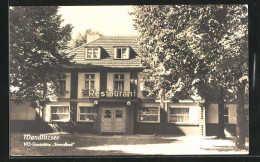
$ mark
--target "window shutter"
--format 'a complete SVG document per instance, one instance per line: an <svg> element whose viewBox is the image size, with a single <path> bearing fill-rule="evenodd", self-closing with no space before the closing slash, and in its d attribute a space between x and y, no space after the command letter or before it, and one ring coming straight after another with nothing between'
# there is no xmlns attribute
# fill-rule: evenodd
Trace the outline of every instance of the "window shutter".
<svg viewBox="0 0 260 162"><path fill-rule="evenodd" d="M130 91L130 73L125 73L124 76L124 91Z"/></svg>
<svg viewBox="0 0 260 162"><path fill-rule="evenodd" d="M85 48L85 59L87 59L87 54L88 48Z"/></svg>
<svg viewBox="0 0 260 162"><path fill-rule="evenodd" d="M44 111L45 115L44 114L45 118L44 121L46 122L50 122L51 120L51 108L48 104L45 109L45 113Z"/></svg>
<svg viewBox="0 0 260 162"><path fill-rule="evenodd" d="M116 59L117 53L117 48L114 48L114 59Z"/></svg>
<svg viewBox="0 0 260 162"><path fill-rule="evenodd" d="M98 51L98 59L102 58L101 57L101 48L99 46Z"/></svg>
<svg viewBox="0 0 260 162"><path fill-rule="evenodd" d="M127 47L127 55L126 59L129 59L130 57L130 47Z"/></svg>
<svg viewBox="0 0 260 162"><path fill-rule="evenodd" d="M107 73L107 90L109 91L113 91L114 83L114 73Z"/></svg>
<svg viewBox="0 0 260 162"><path fill-rule="evenodd" d="M140 90L141 92L144 91L144 83L140 83Z"/></svg>

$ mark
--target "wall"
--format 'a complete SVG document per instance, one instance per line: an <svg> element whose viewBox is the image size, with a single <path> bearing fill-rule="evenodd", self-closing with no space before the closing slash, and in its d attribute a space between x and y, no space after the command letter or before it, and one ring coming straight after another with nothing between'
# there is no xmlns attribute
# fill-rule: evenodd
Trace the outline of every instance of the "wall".
<svg viewBox="0 0 260 162"><path fill-rule="evenodd" d="M138 122L136 116L136 126L135 133L138 134L164 134L185 135L201 135L201 131L200 124L201 124L200 117L200 107L198 107L198 103L169 103L167 104L165 109L160 108L160 123L156 123ZM189 107L191 107L190 115L192 119L191 118L192 123L182 123L184 124L176 123L169 123L168 120L168 114L169 108L170 106ZM138 106L140 107L160 107L160 103L158 102L156 103L143 103Z"/></svg>
<svg viewBox="0 0 260 162"><path fill-rule="evenodd" d="M206 109L206 114L207 118L206 119L206 123L218 123L218 104L209 104ZM228 107L229 118L229 122L227 123L231 124L235 124L237 123L236 116L237 118L237 114L236 110L237 106L236 104L229 104L225 105ZM248 110L248 105L245 105L245 110L249 111Z"/></svg>
<svg viewBox="0 0 260 162"><path fill-rule="evenodd" d="M136 117L135 114L136 114L136 110L137 104L132 102L130 106L126 106L126 130L125 134L130 135L134 134L134 126Z"/></svg>
<svg viewBox="0 0 260 162"><path fill-rule="evenodd" d="M218 134L218 104L209 104L206 108L206 135L209 136L214 136ZM228 123L225 123L225 134L228 135L235 136L236 134L237 113L236 111L237 105L235 104L227 104L226 106L228 107L229 121ZM248 137L249 129L248 131L249 127L247 122L246 125L246 134ZM248 111L249 107L248 103L246 106L245 104L245 111Z"/></svg>
<svg viewBox="0 0 260 162"><path fill-rule="evenodd" d="M49 122L48 124L55 129L59 131L72 132L79 132L92 133L99 134L101 127L101 118L102 114L101 109L104 108L125 108L126 113L125 124L125 134L131 135L132 134L162 134L185 135L201 135L201 131L200 127L201 123L200 116L201 112L199 107L196 107L198 103L168 103L165 109L160 108L160 102L152 103L138 103L132 102L130 106L126 106L126 102L99 102L98 105L94 106L93 102L75 102L75 105L68 102L55 102L57 103L48 104L44 111L44 117L45 121ZM168 123L168 112L170 106L192 107L190 109L191 114L190 115L192 123ZM160 117L160 122L156 123L152 123L138 122L138 107L159 107ZM49 108L53 105L70 106L71 118L70 122L51 122L50 115L51 109ZM78 112L79 106L86 106L95 107L94 109L97 114L93 122L78 122Z"/></svg>
<svg viewBox="0 0 260 162"><path fill-rule="evenodd" d="M100 73L96 72L79 72L78 75L78 98L90 98L87 96L83 96L82 93L82 89L85 89L85 76L83 75L88 74L95 74L95 82L94 84L96 91L100 91Z"/></svg>
<svg viewBox="0 0 260 162"><path fill-rule="evenodd" d="M52 132L52 129L38 116L37 117L36 109L30 106L30 102L26 101L20 104L15 103L12 101L9 102L10 122L10 132L32 133L45 133Z"/></svg>
<svg viewBox="0 0 260 162"><path fill-rule="evenodd" d="M36 116L36 112L34 107L30 106L30 102L26 101L23 101L25 102L19 104L15 103L12 101L10 101L9 104L10 116L10 120L35 120Z"/></svg>

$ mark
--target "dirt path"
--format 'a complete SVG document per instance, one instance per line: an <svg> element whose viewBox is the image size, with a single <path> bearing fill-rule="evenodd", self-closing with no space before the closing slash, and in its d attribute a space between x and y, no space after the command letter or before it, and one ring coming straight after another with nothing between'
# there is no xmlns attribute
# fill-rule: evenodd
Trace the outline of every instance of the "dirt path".
<svg viewBox="0 0 260 162"><path fill-rule="evenodd" d="M59 139L55 141L41 140L24 140L24 134L18 133L11 133L11 155L14 156L84 156L117 155L197 155L235 154L248 154L248 150L235 150L234 137L223 140L212 137L183 136L179 137L169 136L142 136L138 135L128 136L101 136L81 134L47 134L51 136L59 136ZM24 145L27 141L32 145ZM41 134L32 134L32 136L38 136ZM248 138L246 145L248 149Z"/></svg>

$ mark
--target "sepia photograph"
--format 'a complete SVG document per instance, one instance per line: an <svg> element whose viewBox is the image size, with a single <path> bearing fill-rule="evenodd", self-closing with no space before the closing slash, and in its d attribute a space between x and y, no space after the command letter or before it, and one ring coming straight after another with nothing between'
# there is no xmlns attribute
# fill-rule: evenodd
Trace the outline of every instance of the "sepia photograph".
<svg viewBox="0 0 260 162"><path fill-rule="evenodd" d="M9 6L9 121L10 127L9 131L10 157L55 157L73 156L78 157L109 156L180 155L249 155L249 62L248 39L248 5L244 4L236 5L211 5L174 5L68 6Z"/></svg>

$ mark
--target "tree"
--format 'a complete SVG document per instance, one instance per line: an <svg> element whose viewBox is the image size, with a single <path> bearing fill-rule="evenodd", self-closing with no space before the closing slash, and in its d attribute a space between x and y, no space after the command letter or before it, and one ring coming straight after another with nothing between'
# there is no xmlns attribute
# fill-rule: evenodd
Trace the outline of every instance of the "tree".
<svg viewBox="0 0 260 162"><path fill-rule="evenodd" d="M210 84L217 88L219 92L218 98L219 104L219 119L222 127L224 128L222 113L226 102L234 101L237 102L237 136L236 147L240 149L245 147L245 138L244 103L247 94L249 93L245 89L248 84L248 62L247 31L248 27L247 23L248 15L246 5L222 5L218 6L211 6L209 10L204 10L207 16L203 19L208 21L202 21L195 29L203 29L197 32L204 33L208 36L196 41L204 45L198 45L197 47L205 51L204 64L208 66L208 73L211 80ZM219 137L224 137L224 132L223 134L220 127L219 133L220 131ZM212 11L216 11L212 16L208 17Z"/></svg>
<svg viewBox="0 0 260 162"><path fill-rule="evenodd" d="M248 63L248 11L246 5L234 5L236 6L231 6L228 14L229 16L229 29L225 38L221 43L226 47L225 52L226 50L226 60L228 60L230 64L229 67L229 71L226 76L228 84L229 89L233 89L233 96L236 96L237 108L237 131L236 146L239 150L245 148L245 116L244 109L245 101L248 100L248 86L249 88L248 79L248 72L249 68Z"/></svg>
<svg viewBox="0 0 260 162"><path fill-rule="evenodd" d="M168 6L135 6L134 10L131 14L135 16L135 27L141 34L140 41L142 57L141 58L147 69L144 73L146 84L150 93L164 92L176 100L186 98L194 95L198 95L205 99L208 87L216 89L218 94L220 124L218 137L224 138L224 127L223 114L225 102L231 99L235 99L238 95L235 93L241 86L238 81L242 76L248 76L247 72L248 68L246 56L247 56L246 50L242 51L241 45L234 43L241 39L241 36L236 33L246 33L246 25L247 13L244 6L239 5L235 6L219 5L195 6L182 5L176 6ZM238 116L242 116L244 113L238 113ZM239 17L238 15L244 13Z"/></svg>
<svg viewBox="0 0 260 162"><path fill-rule="evenodd" d="M43 99L45 94L45 101L47 101L46 92L50 95L53 93L46 88L46 82L58 83L59 75L62 68L62 64L66 64L69 63L69 59L64 51L67 47L67 43L71 38L72 25L68 24L64 26L61 26L62 21L61 15L57 15L58 7L52 6L44 6L40 7L36 6L24 7L17 6L13 7L10 7L10 86L11 86L10 90L11 96L15 96L17 102L25 99L30 100L35 106L35 102L40 99Z"/></svg>
<svg viewBox="0 0 260 162"><path fill-rule="evenodd" d="M184 30L190 26L185 20L192 17L186 13L191 12L188 7L184 6L135 6L133 14L136 18L134 19L136 28L141 33L140 44L143 48L141 50L142 55L141 57L148 70L144 72L147 87L150 91L150 94L162 92L165 92L173 97L177 99L181 99L189 97L194 92L191 91L194 72L188 69L196 69L198 60L190 49L186 48Z"/></svg>
<svg viewBox="0 0 260 162"><path fill-rule="evenodd" d="M101 36L103 35L101 34L100 33L96 31L92 31L91 29L87 29L83 35L79 33L75 39L73 39L70 45L70 49L73 49L87 43L87 40L88 36L92 35L96 35Z"/></svg>
<svg viewBox="0 0 260 162"><path fill-rule="evenodd" d="M206 7L202 8L197 6L186 6L138 6L136 10L138 14L136 21L136 26L142 34L141 41L141 45L145 45L142 52L145 58L143 59L146 64L149 71L145 73L147 84L152 93L158 93L161 89L167 93L175 100L187 98L193 95L201 94L202 98L205 94L208 87L212 86L217 89L219 102L219 125L218 138L225 138L224 129L224 119L223 121L224 104L223 91L215 84L208 85L208 78L213 76L206 76L210 70L208 65L203 58L206 52L210 54L209 62L216 57L215 53L219 46L218 42L221 37L220 31L225 30L224 21L222 20L221 25L207 23L211 20L219 21L218 19L222 18L226 11L220 7L216 6ZM214 31L210 25L213 25ZM149 62L152 58L153 62Z"/></svg>

